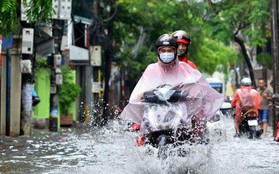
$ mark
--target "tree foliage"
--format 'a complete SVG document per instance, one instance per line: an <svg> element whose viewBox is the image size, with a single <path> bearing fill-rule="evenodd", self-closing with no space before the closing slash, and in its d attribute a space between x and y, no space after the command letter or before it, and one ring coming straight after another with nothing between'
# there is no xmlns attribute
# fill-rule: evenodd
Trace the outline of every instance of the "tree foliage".
<svg viewBox="0 0 279 174"><path fill-rule="evenodd" d="M11 33L14 29L18 27L18 17L17 10L19 7L19 3L18 5L17 0L1 0L0 3L0 33L1 33L5 36L6 36Z"/></svg>
<svg viewBox="0 0 279 174"><path fill-rule="evenodd" d="M197 1L193 0L181 1L173 0L163 1L141 0L143 1L125 0L117 1L118 10L114 25L114 41L116 50L116 56L122 66L127 67L126 70L130 70L128 73L131 79L138 79L144 69L148 64L157 60L154 48L154 43L159 36L164 33L171 33L176 30L181 29L187 31L190 35L192 39L192 44L189 49L189 57L198 67L200 71L212 74L221 64L221 71L227 72L227 64L235 64L239 62L239 57L245 58L247 64L251 63L247 51L247 45L252 47L259 46L263 46L266 42L265 26L269 23L269 2L265 0L242 0L230 1L226 0L214 1ZM234 44L235 41L240 43L238 53ZM243 54L242 57L236 54Z"/></svg>
<svg viewBox="0 0 279 174"><path fill-rule="evenodd" d="M117 57L121 65L128 68L131 79L137 79L141 74L144 69L149 63L156 62L157 58L154 48L155 41L161 34L173 32L180 29L187 31L190 35L192 39L192 43L189 49L189 58L198 66L199 70L212 74L215 70L218 64L223 64L226 68L228 62L234 62L237 57L235 50L226 46L219 40L215 40L205 29L205 11L207 3L192 0L186 1L178 1L174 0L162 1L154 1L146 0L140 1L121 0L117 1L118 11L115 21L114 34L114 39L117 53Z"/></svg>
<svg viewBox="0 0 279 174"><path fill-rule="evenodd" d="M215 36L219 40L227 43L230 42L238 42L240 51L247 65L249 70L250 76L254 85L255 85L255 81L253 72L253 68L251 64L249 55L247 53L247 45L254 47L257 46L261 46L265 45L267 41L266 36L266 27L269 23L270 14L269 9L269 1L265 0L240 0L232 1L222 0L214 3L210 0L208 0L209 8L207 8L207 14L205 18L206 22L205 28L211 36Z"/></svg>
<svg viewBox="0 0 279 174"><path fill-rule="evenodd" d="M25 6L27 19L30 23L37 23L42 21L42 20L47 22L51 19L53 14L55 13L54 9L52 9L52 0L33 0L27 1L29 0L23 0L24 8Z"/></svg>
<svg viewBox="0 0 279 174"><path fill-rule="evenodd" d="M208 0L210 5L207 9L206 22L207 25L205 25L207 31L211 33L210 35L214 36L220 40L225 42L234 41L234 35L241 35L246 38L244 40L249 42L250 46L261 46L266 43L266 32L265 28L270 21L269 1L265 0L240 0L232 1L224 0L214 3Z"/></svg>
<svg viewBox="0 0 279 174"><path fill-rule="evenodd" d="M73 11L77 11L82 15L86 15L89 19L91 15L94 22L98 24L107 30L110 24L112 17L114 17L113 32L111 32L112 36L115 61L127 70L130 78L136 81L148 64L157 61L157 56L154 47L156 40L161 34L173 32L180 29L187 31L190 35L192 39L192 43L189 49L189 59L195 63L200 71L212 74L220 64L224 67L229 63L235 63L239 60L237 54L231 43L237 40L242 41L244 46L248 45L253 46L263 46L266 41L265 27L269 21L269 10L268 1L264 0L225 0L213 1L209 0L205 1L189 0L185 1L169 0L119 0L114 3L114 0L99 0L99 16L94 18L93 4L94 0L73 1ZM19 27L19 5L17 0L0 0L0 30L2 34L9 34ZM42 19L50 19L53 12L52 7L52 0L22 0L27 8L27 17L30 22L34 23L42 21ZM111 17L113 8L115 11ZM226 67L222 70L226 73Z"/></svg>
<svg viewBox="0 0 279 174"><path fill-rule="evenodd" d="M269 69L272 69L272 59L271 54L270 54L266 52L264 52L260 53L257 57L257 61L261 63L261 64Z"/></svg>
<svg viewBox="0 0 279 174"><path fill-rule="evenodd" d="M7 36L20 30L20 26L21 6L18 0L1 0L0 3L0 33L5 36ZM54 12L52 8L52 0L34 0L26 1L28 0L23 0L23 4L25 5L26 9L26 14L27 18L30 23L37 23L42 21L43 20L49 20Z"/></svg>
<svg viewBox="0 0 279 174"><path fill-rule="evenodd" d="M70 104L74 102L78 96L81 91L81 87L75 84L73 75L70 68L66 66L62 66L63 83L59 89L59 94L60 94L59 98L59 102L60 108L62 113L68 114L69 108L70 108Z"/></svg>

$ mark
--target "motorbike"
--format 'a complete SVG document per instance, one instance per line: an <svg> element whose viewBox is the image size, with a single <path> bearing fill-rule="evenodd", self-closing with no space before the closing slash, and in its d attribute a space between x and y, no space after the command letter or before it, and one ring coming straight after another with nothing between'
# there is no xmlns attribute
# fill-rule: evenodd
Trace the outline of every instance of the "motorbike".
<svg viewBox="0 0 279 174"><path fill-rule="evenodd" d="M239 123L240 135L245 135L250 139L256 138L260 138L262 131L259 125L258 120L258 116L255 111L256 110L251 109L250 110L241 112L242 116L241 118L242 118Z"/></svg>
<svg viewBox="0 0 279 174"><path fill-rule="evenodd" d="M158 149L158 153L159 157L166 158L167 145L171 145L173 147L187 143L193 144L194 143L204 143L208 141L205 137L206 131L206 127L203 127L197 130L197 124L193 119L187 118L187 109L185 105L185 101L189 101L189 104L195 102L195 99L189 97L189 92L178 88L167 85L161 85L155 89L144 93L144 94L140 101L144 103L144 114L142 119L141 128L145 140L145 144L149 144ZM196 129L195 131L194 126Z"/></svg>

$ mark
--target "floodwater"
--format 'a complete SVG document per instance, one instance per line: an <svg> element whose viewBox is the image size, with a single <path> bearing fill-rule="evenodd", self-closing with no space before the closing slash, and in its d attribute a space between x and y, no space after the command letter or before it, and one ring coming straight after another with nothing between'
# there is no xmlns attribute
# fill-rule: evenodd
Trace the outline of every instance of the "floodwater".
<svg viewBox="0 0 279 174"><path fill-rule="evenodd" d="M279 173L279 142L273 141L271 128L269 130L266 139L252 140L244 138L233 138L234 133L233 122L232 118L223 118L224 126L226 134L221 136L213 135L208 145L200 145L194 146L184 145L188 153L185 157L176 156L175 153L164 160L157 159L156 149L148 147L137 147L135 143L137 132L130 132L125 130L126 126L117 120L110 121L105 127L99 128L91 128L88 126L80 126L77 128L62 128L60 132L56 133L45 130L33 130L31 137L19 137L15 138L7 137L1 137L0 144L0 174L32 173L45 174L71 173L108 174L129 174L133 173L142 174L183 174L252 174L274 174ZM148 150L155 153L147 153Z"/></svg>

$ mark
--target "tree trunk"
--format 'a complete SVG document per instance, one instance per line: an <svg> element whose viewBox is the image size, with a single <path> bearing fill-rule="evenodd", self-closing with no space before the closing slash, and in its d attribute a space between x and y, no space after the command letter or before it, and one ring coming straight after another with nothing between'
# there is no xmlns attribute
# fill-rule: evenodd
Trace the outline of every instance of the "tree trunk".
<svg viewBox="0 0 279 174"><path fill-rule="evenodd" d="M247 50L244 44L244 42L239 36L235 35L234 38L235 40L239 45L241 49L242 54L247 65L249 72L252 83L252 86L255 87L256 87L255 78L252 65L250 61L249 55L247 54Z"/></svg>
<svg viewBox="0 0 279 174"><path fill-rule="evenodd" d="M111 16L112 16L111 20L108 21L107 30L107 35L105 35L106 39L105 52L105 58L106 62L105 67L106 67L105 74L105 87L103 99L103 119L102 123L103 125L107 123L109 114L109 106L108 108L109 100L109 92L110 88L109 85L109 81L111 69L111 61L113 57L113 47L112 38L113 26L114 18L113 14L115 9L114 9L113 5L115 2L116 1L112 1L111 4L112 9L111 12ZM105 34L104 30L103 31Z"/></svg>

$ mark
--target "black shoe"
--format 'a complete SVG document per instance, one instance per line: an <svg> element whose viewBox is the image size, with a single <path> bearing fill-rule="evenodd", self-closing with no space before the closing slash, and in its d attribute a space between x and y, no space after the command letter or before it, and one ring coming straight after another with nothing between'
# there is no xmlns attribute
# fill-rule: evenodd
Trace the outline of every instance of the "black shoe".
<svg viewBox="0 0 279 174"><path fill-rule="evenodd" d="M232 137L240 137L240 135L241 134L237 133Z"/></svg>

